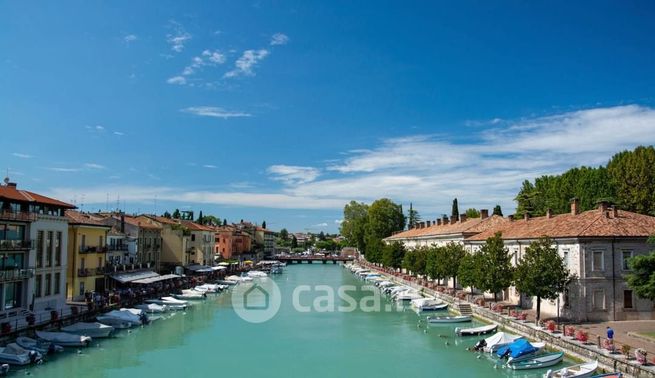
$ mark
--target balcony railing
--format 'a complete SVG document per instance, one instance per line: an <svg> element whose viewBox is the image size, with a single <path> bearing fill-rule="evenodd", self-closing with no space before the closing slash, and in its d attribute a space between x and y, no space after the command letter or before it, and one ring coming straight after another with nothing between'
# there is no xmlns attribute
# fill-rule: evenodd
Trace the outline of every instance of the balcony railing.
<svg viewBox="0 0 655 378"><path fill-rule="evenodd" d="M109 274L123 272L129 272L150 269L154 269L155 265L155 262L149 262L147 263L121 264L108 264L101 268L98 268L98 270L104 272L102 273Z"/></svg>
<svg viewBox="0 0 655 378"><path fill-rule="evenodd" d="M0 270L0 282L13 281L31 278L34 276L34 268L27 268L23 269Z"/></svg>
<svg viewBox="0 0 655 378"><path fill-rule="evenodd" d="M0 240L0 250L13 250L30 249L33 241L31 240Z"/></svg>
<svg viewBox="0 0 655 378"><path fill-rule="evenodd" d="M5 220L16 221L20 221L31 222L37 219L37 213L21 212L0 211L0 219Z"/></svg>
<svg viewBox="0 0 655 378"><path fill-rule="evenodd" d="M102 246L80 246L79 252L83 254L92 253L106 253L108 249L107 247Z"/></svg>
<svg viewBox="0 0 655 378"><path fill-rule="evenodd" d="M128 245L108 245L108 251L120 251L124 252L129 250Z"/></svg>

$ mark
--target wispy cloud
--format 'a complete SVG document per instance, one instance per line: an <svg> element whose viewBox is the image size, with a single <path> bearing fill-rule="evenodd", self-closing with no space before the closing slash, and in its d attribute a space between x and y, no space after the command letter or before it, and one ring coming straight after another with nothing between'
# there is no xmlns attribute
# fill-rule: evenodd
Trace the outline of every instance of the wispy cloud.
<svg viewBox="0 0 655 378"><path fill-rule="evenodd" d="M119 136L124 136L125 134L126 133L115 131L114 130L113 134Z"/></svg>
<svg viewBox="0 0 655 378"><path fill-rule="evenodd" d="M288 43L290 38L286 35L282 33L277 33L272 36L270 43L270 45L274 46L277 45L284 45Z"/></svg>
<svg viewBox="0 0 655 378"><path fill-rule="evenodd" d="M129 44L137 40L138 38L137 36L133 34L129 34L124 37L123 40L126 44Z"/></svg>
<svg viewBox="0 0 655 378"><path fill-rule="evenodd" d="M63 172L61 173L67 172L65 173L74 172L78 172L82 170L79 168L60 167L47 167L46 169L51 171L58 172Z"/></svg>
<svg viewBox="0 0 655 378"><path fill-rule="evenodd" d="M215 165L209 164L204 164L202 167L210 169L214 169L219 168Z"/></svg>
<svg viewBox="0 0 655 378"><path fill-rule="evenodd" d="M174 52L179 53L183 51L186 43L193 38L184 28L181 24L175 21L169 21L169 27L172 31L166 35L166 41Z"/></svg>
<svg viewBox="0 0 655 378"><path fill-rule="evenodd" d="M86 168L99 170L104 169L106 169L106 167L102 165L95 163L85 163L84 166Z"/></svg>
<svg viewBox="0 0 655 378"><path fill-rule="evenodd" d="M197 106L181 109L180 111L191 114L199 116L219 118L225 119L232 118L250 117L252 115L250 113L239 111L231 111L220 107L206 106Z"/></svg>
<svg viewBox="0 0 655 378"><path fill-rule="evenodd" d="M167 78L167 83L170 84L179 85L183 85L187 83L187 81L185 77L181 76L175 76L168 79Z"/></svg>
<svg viewBox="0 0 655 378"><path fill-rule="evenodd" d="M187 77L195 74L205 67L214 67L223 64L226 60L226 56L218 50L214 50L214 51L206 49L199 55L192 58L190 64L184 67L180 75L172 77L167 80L168 84L180 85L184 85L188 83Z"/></svg>
<svg viewBox="0 0 655 378"><path fill-rule="evenodd" d="M273 165L268 168L267 172L272 175L274 180L281 181L289 185L294 185L308 183L313 181L320 175L320 171L318 169L311 167L298 166L280 165Z"/></svg>
<svg viewBox="0 0 655 378"><path fill-rule="evenodd" d="M309 227L311 228L323 228L328 226L328 224L326 223L317 223L319 224L315 224L311 226Z"/></svg>
<svg viewBox="0 0 655 378"><path fill-rule="evenodd" d="M253 69L258 63L269 55L269 51L265 49L261 49L259 50L248 50L244 51L242 55L236 60L234 69L225 73L224 78L230 78L240 76L255 76Z"/></svg>
<svg viewBox="0 0 655 378"><path fill-rule="evenodd" d="M341 225L343 223L343 219L336 219L338 220L334 220L334 223L337 225Z"/></svg>
<svg viewBox="0 0 655 378"><path fill-rule="evenodd" d="M23 153L15 152L11 154L13 155L11 156L17 157L23 159L28 159L33 158L33 155Z"/></svg>

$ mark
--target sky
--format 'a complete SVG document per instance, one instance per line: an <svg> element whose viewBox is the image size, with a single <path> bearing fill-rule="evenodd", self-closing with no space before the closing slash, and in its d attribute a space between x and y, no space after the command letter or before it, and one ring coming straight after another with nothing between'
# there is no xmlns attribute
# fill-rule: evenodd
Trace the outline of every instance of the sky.
<svg viewBox="0 0 655 378"><path fill-rule="evenodd" d="M423 219L434 219L449 211L453 198L458 198L460 209L501 207L507 215L515 210L514 198L523 180L564 171L578 165L604 165L617 151L655 143L655 3L647 1L583 2L545 1L371 2L303 1L62 1L58 2L0 1L0 169L24 189L71 202L86 211L113 209L158 214L175 209L199 211L236 222L242 219L262 223L274 230L337 232L344 205L352 199L369 203L386 196L408 208L410 201Z"/></svg>

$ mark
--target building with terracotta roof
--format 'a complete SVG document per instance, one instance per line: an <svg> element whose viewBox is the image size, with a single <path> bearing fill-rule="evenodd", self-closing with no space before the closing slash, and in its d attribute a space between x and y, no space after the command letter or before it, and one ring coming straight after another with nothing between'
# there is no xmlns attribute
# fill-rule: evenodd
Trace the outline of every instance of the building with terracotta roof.
<svg viewBox="0 0 655 378"><path fill-rule="evenodd" d="M159 224L162 228L161 234L162 242L161 267L162 271L170 271L174 270L176 266L182 266L190 264L188 251L191 234L189 230L185 226L181 225L179 220L158 216L148 215L146 216Z"/></svg>
<svg viewBox="0 0 655 378"><path fill-rule="evenodd" d="M634 256L648 254L652 248L646 241L649 236L655 234L655 217L619 210L602 202L597 209L579 213L578 201L574 200L571 205L571 210L568 214L554 215L549 211L545 216L532 218L528 216L500 224L496 227L468 237L465 243L470 251L476 252L486 239L501 231L505 245L513 255L514 265L518 262L531 242L543 236L550 237L570 270L576 277L557 301L542 301L541 311L546 318L559 316L577 321L595 321L618 320L653 319L653 301L639 299L627 285L625 277L630 271L626 260ZM509 288L502 293L504 299L528 308L537 307L533 299L521 295L513 288Z"/></svg>
<svg viewBox="0 0 655 378"><path fill-rule="evenodd" d="M234 225L216 227L215 232L214 254L216 258L221 258L226 260L233 259L242 259L244 254L251 252L252 236L248 233L238 228Z"/></svg>
<svg viewBox="0 0 655 378"><path fill-rule="evenodd" d="M185 265L194 264L198 264L210 266L214 266L214 257L213 259L216 232L214 228L196 223L192 221L184 220L180 222L190 231L190 240L186 251L189 257L189 262Z"/></svg>
<svg viewBox="0 0 655 378"><path fill-rule="evenodd" d="M106 287L105 274L104 268L106 264L108 231L112 228L92 216L73 210L67 210L65 214L68 219L68 251L67 288L67 297L76 300L82 300L86 292L104 292Z"/></svg>
<svg viewBox="0 0 655 378"><path fill-rule="evenodd" d="M2 321L12 323L12 319L22 315L22 310L44 311L48 308L58 310L64 309L66 302L66 289L68 222L64 215L66 210L76 208L73 205L19 188L7 178L4 185L0 185L0 270L0 317Z"/></svg>

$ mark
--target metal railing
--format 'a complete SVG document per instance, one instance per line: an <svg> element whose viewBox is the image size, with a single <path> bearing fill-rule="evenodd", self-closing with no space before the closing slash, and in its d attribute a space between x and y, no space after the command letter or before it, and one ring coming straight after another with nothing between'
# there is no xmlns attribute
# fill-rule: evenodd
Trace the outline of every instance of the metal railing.
<svg viewBox="0 0 655 378"><path fill-rule="evenodd" d="M120 245L122 244L116 245L111 245L111 244L107 246L108 251L127 251L129 250L128 245Z"/></svg>
<svg viewBox="0 0 655 378"><path fill-rule="evenodd" d="M103 246L80 246L79 251L79 252L83 254L88 253L106 253L108 249L107 247Z"/></svg>
<svg viewBox="0 0 655 378"><path fill-rule="evenodd" d="M30 249L34 241L30 240L0 240L0 250L11 250Z"/></svg>
<svg viewBox="0 0 655 378"><path fill-rule="evenodd" d="M0 211L0 219L5 220L18 221L22 221L31 222L37 219L37 213L22 212Z"/></svg>
<svg viewBox="0 0 655 378"><path fill-rule="evenodd" d="M34 276L35 268L26 268L24 269L14 269L0 270L0 282L13 281L31 278Z"/></svg>

